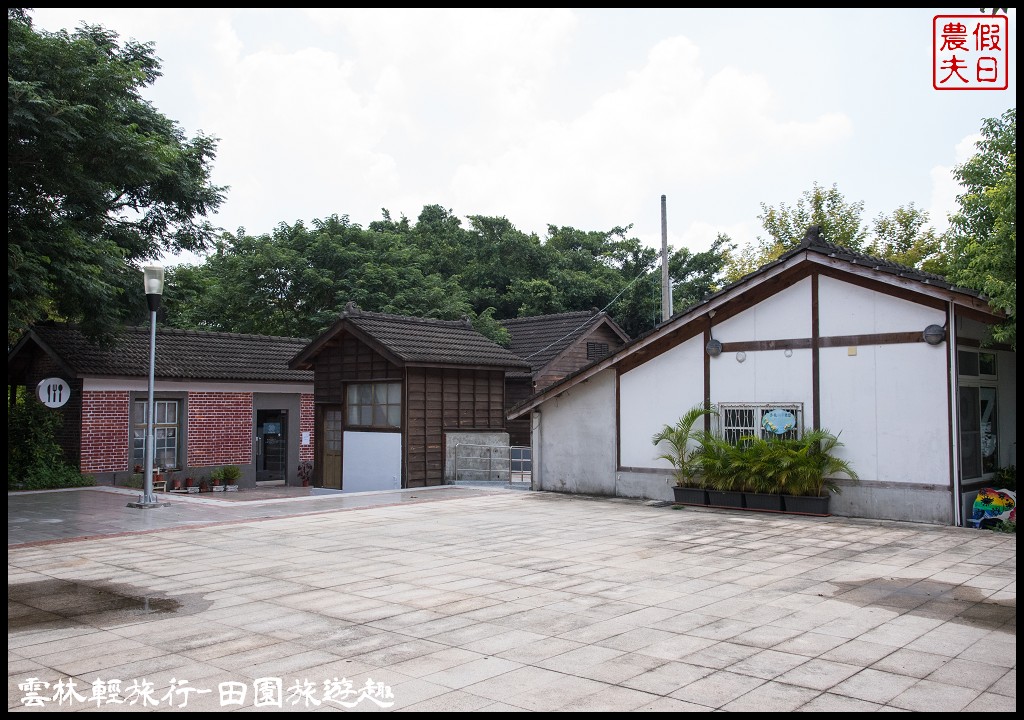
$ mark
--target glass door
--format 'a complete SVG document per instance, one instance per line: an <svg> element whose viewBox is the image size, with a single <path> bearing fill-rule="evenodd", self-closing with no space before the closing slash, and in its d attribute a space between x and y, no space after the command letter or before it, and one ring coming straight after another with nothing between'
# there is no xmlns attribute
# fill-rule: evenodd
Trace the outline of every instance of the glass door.
<svg viewBox="0 0 1024 720"><path fill-rule="evenodd" d="M285 481L287 461L287 414L279 410L257 410L256 415L257 450L256 477L257 482L281 482Z"/></svg>

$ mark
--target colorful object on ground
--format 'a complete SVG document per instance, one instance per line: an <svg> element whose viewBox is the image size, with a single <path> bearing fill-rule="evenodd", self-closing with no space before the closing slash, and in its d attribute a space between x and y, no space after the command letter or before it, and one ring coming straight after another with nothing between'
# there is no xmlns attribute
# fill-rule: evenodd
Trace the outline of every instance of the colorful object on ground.
<svg viewBox="0 0 1024 720"><path fill-rule="evenodd" d="M1016 521L1016 499L1015 492L1005 489L981 488L973 504L973 513L971 521L974 527L981 528L989 527L1003 521Z"/></svg>

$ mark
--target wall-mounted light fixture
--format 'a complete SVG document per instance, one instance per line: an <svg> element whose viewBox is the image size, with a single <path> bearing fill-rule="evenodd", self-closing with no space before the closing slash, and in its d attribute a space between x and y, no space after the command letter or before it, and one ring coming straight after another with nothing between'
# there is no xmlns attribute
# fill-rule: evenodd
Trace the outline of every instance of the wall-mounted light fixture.
<svg viewBox="0 0 1024 720"><path fill-rule="evenodd" d="M716 357L720 355L722 351L722 343L718 340L713 338L708 341L706 347L706 351L709 356Z"/></svg>
<svg viewBox="0 0 1024 720"><path fill-rule="evenodd" d="M746 357L746 353L741 351L736 353L736 360L738 363L742 363L745 361Z"/></svg>
<svg viewBox="0 0 1024 720"><path fill-rule="evenodd" d="M945 330L942 326L935 324L927 326L923 332L923 338L926 343L933 346L941 344L945 339Z"/></svg>

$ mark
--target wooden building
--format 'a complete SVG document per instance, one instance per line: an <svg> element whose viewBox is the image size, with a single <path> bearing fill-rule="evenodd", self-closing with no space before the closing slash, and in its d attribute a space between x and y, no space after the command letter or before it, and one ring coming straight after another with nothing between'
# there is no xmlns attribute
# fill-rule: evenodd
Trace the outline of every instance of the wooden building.
<svg viewBox="0 0 1024 720"><path fill-rule="evenodd" d="M295 356L289 366L294 370L313 370L315 415L315 485L353 492L445 484L446 459L457 442L507 446L505 382L506 371L527 371L527 362L475 331L468 319L448 321L362 311L350 302L337 322Z"/></svg>
<svg viewBox="0 0 1024 720"><path fill-rule="evenodd" d="M593 309L588 311L562 313L502 320L501 324L509 332L511 350L529 364L529 371L510 371L506 377L506 397L509 408L564 377L619 350L630 339L623 329L604 312ZM524 416L507 422L511 445L530 446L530 419Z"/></svg>

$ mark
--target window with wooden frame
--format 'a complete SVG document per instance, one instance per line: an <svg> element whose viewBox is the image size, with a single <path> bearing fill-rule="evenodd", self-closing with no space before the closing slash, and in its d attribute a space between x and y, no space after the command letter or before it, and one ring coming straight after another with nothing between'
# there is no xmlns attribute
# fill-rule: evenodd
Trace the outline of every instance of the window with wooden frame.
<svg viewBox="0 0 1024 720"><path fill-rule="evenodd" d="M401 427L401 382L373 382L371 383L352 383L347 386L346 403L347 428L358 427L380 429L397 429Z"/></svg>
<svg viewBox="0 0 1024 720"><path fill-rule="evenodd" d="M166 469L179 469L180 424L181 420L180 401L176 400L155 399L154 404L154 467ZM135 400L133 407L132 466L144 464L145 441L147 430L147 400Z"/></svg>

